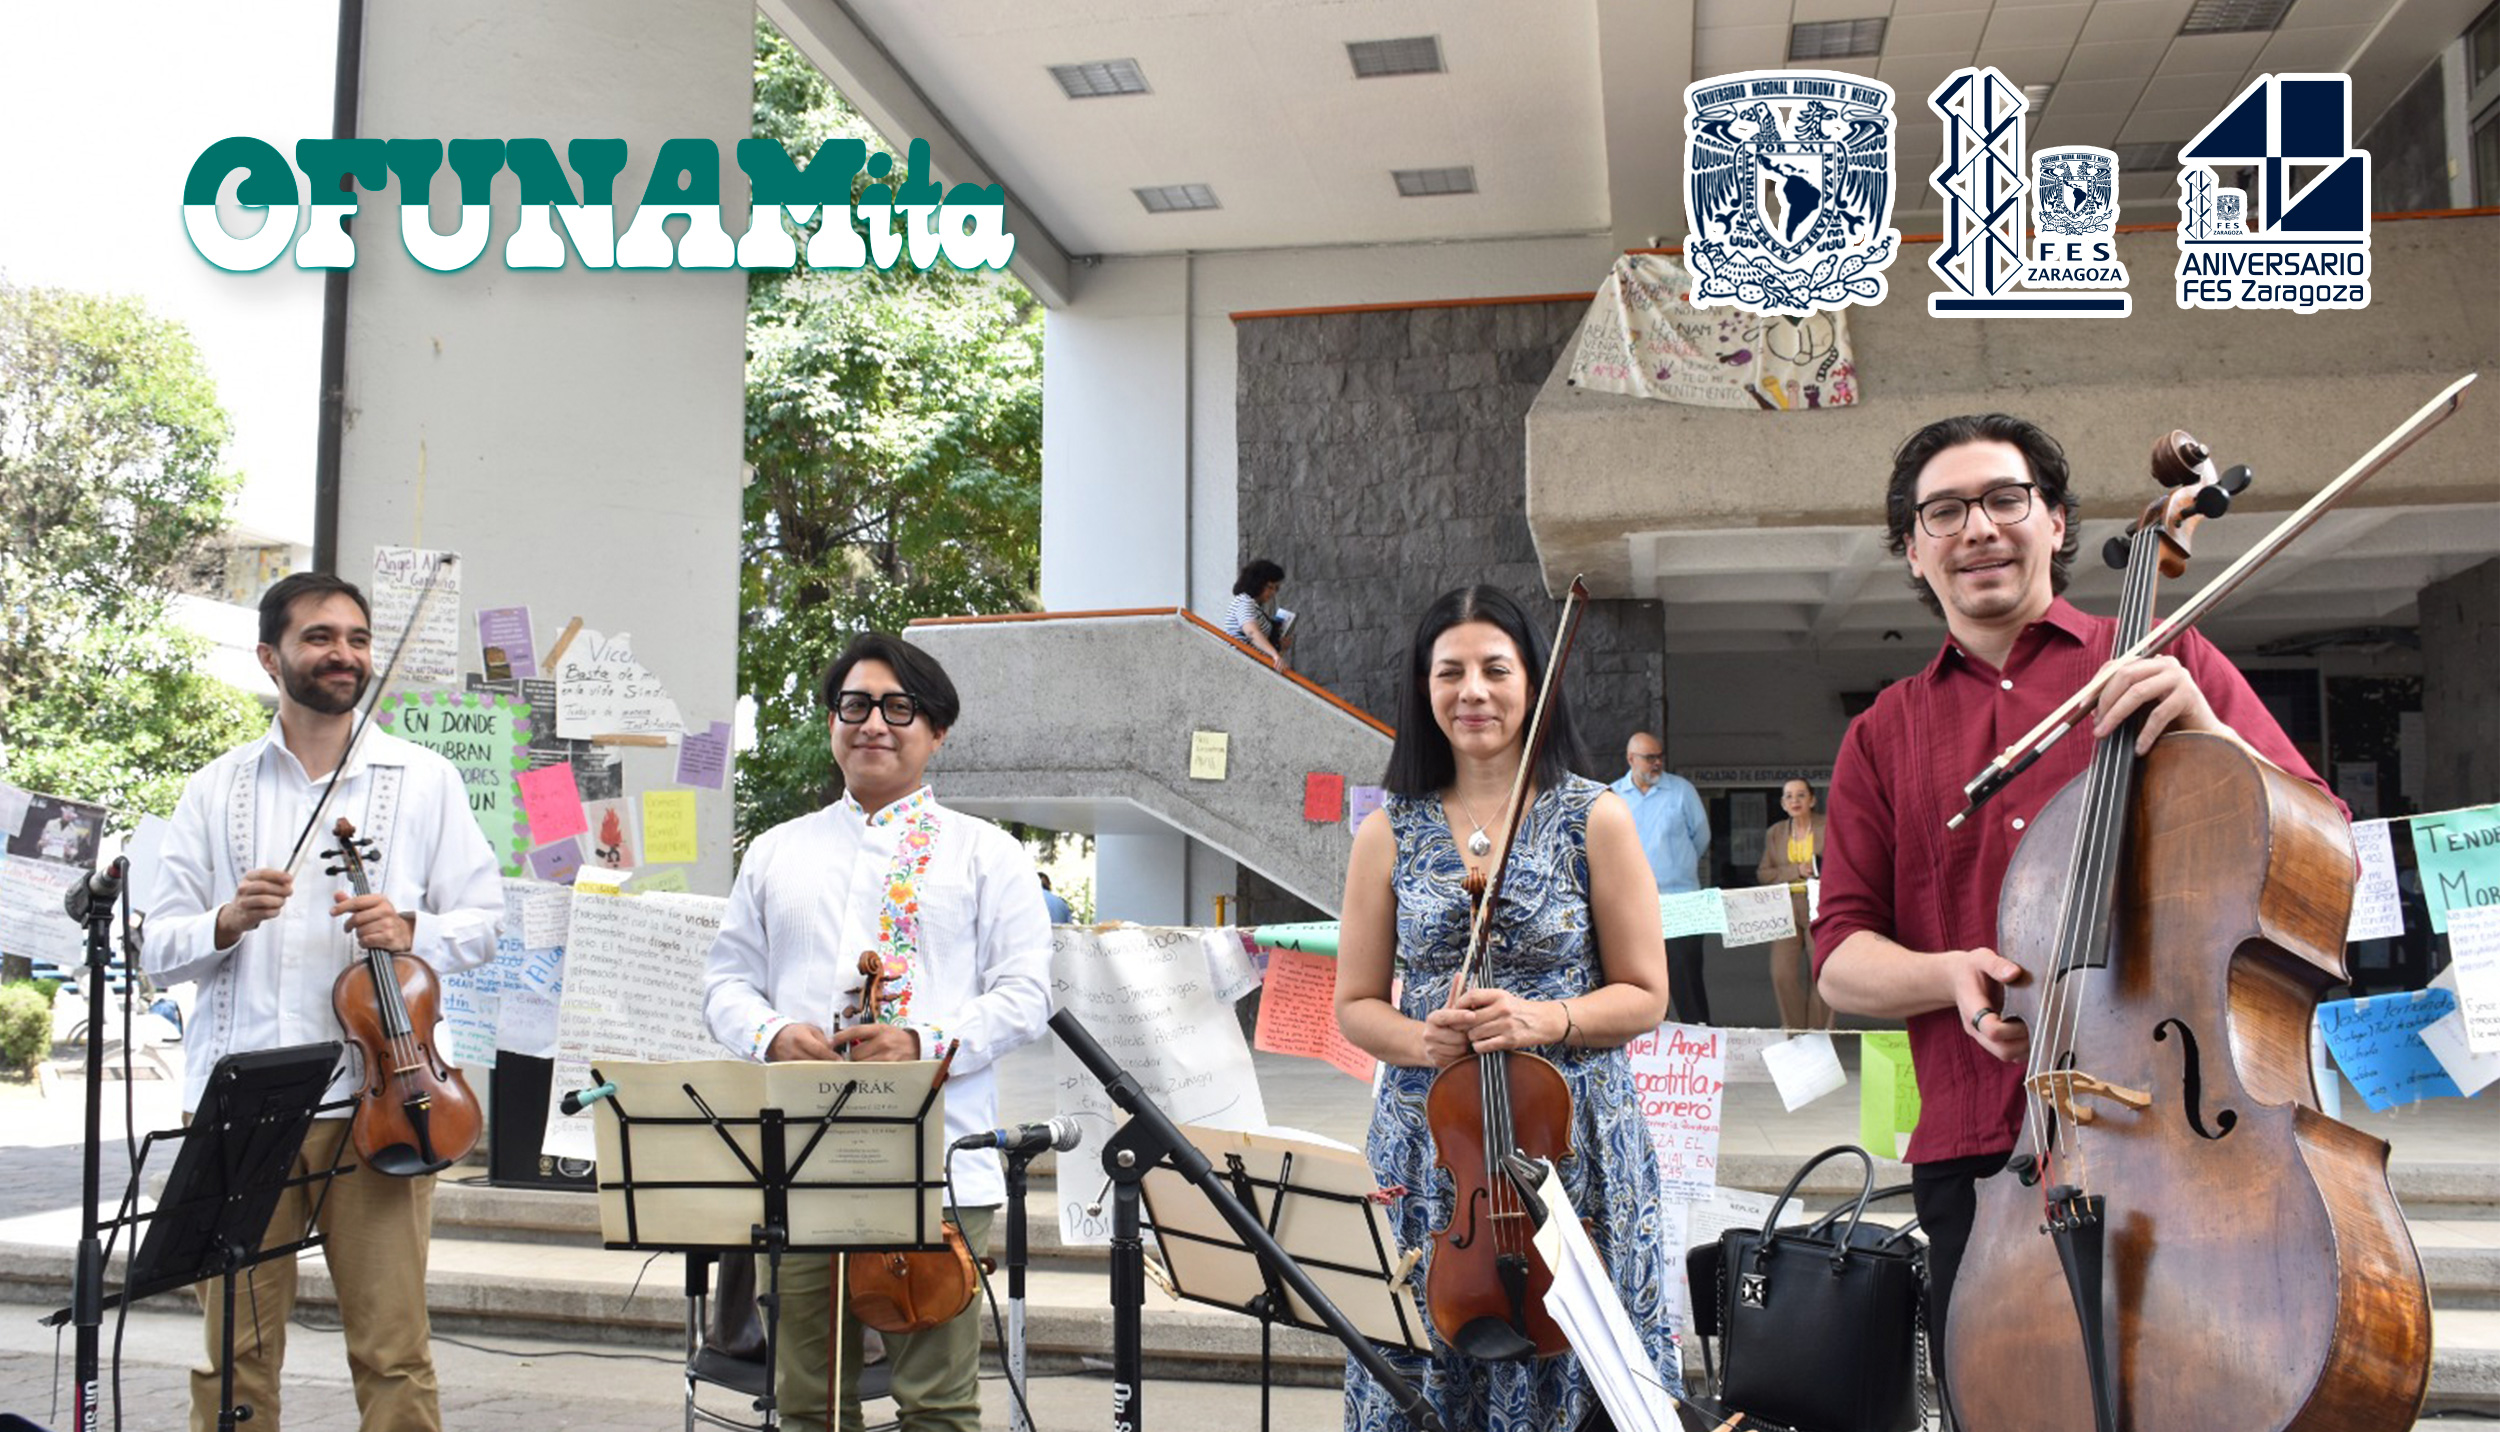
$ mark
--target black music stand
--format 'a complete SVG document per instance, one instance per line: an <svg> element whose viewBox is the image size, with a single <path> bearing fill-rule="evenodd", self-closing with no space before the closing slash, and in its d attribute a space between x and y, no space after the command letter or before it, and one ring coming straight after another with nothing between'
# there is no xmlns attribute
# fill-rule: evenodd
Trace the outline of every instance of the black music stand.
<svg viewBox="0 0 2500 1432"><path fill-rule="evenodd" d="M111 1230L106 1249L125 1230L146 1230L129 1262L121 1290L102 1299L106 1309L213 1279L220 1280L224 1319L220 1367L219 1426L228 1432L250 1414L235 1406L233 1383L235 1284L240 1272L318 1245L324 1240L315 1229L331 1180L351 1170L338 1164L294 1178L290 1172L317 1115L352 1107L353 1096L324 1102L344 1047L336 1041L227 1055L211 1072L198 1109L186 1128L147 1134L120 1214L103 1225ZM292 1187L321 1184L301 1234L289 1242L262 1246L277 1202ZM153 1212L132 1211L146 1155L161 1141L180 1144L164 1193ZM55 1324L72 1316L65 1308L44 1321Z"/></svg>
<svg viewBox="0 0 2500 1432"><path fill-rule="evenodd" d="M714 1257L731 1252L761 1253L768 1271L756 1301L763 1310L765 1377L753 1404L762 1421L751 1425L729 1421L694 1404L697 1380L737 1383L688 1370L687 1416L716 1426L776 1428L782 1424L771 1370L777 1365L782 1257L786 1254L924 1250L943 1247L943 1119L934 1062L920 1065L787 1064L762 1067L733 1060L593 1067L592 1080L616 1088L597 1098L601 1215L607 1248L685 1253L690 1298ZM823 1098L787 1097L811 1083ZM917 1079L879 1078L908 1069L919 1071ZM810 1169L821 1148L829 1156Z"/></svg>
<svg viewBox="0 0 2500 1432"><path fill-rule="evenodd" d="M1202 1155L1221 1167L1218 1176L1242 1207L1343 1307L1352 1323L1374 1343L1428 1355L1430 1336L1407 1279L1417 1259L1399 1253L1373 1175L1360 1156L1281 1137L1183 1125L1181 1130ZM1273 1330L1278 1324L1328 1335L1334 1331L1312 1306L1302 1300L1174 1169L1150 1171L1140 1190L1176 1297L1253 1316L1261 1323L1261 1430L1270 1427Z"/></svg>

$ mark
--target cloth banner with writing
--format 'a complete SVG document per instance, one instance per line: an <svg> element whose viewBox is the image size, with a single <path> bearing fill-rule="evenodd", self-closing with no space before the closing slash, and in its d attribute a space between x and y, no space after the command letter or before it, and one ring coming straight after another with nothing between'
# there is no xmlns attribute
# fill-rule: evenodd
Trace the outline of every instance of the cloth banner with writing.
<svg viewBox="0 0 2500 1432"><path fill-rule="evenodd" d="M1268 1123L1249 1050L1234 1011L1213 990L1200 930L1175 928L1058 926L1053 929L1052 993L1059 1009L1076 1017L1111 1058L1136 1078L1145 1095L1176 1122L1236 1130L1258 1130ZM1099 1151L1124 1119L1100 1084L1063 1045L1054 1040L1055 1112L1082 1125L1085 1150ZM1107 1244L1110 1206L1097 1215L1086 1212L1100 1185L1069 1176L1060 1184L1060 1236L1065 1244Z"/></svg>
<svg viewBox="0 0 2500 1432"><path fill-rule="evenodd" d="M1800 317L1754 314L1728 308L1697 308L1690 303L1691 276L1672 256L1633 253L1617 259L1582 326L1570 376L1572 385L1588 390L1712 407L1785 411L1855 405L1858 385L1845 314L1835 311Z"/></svg>

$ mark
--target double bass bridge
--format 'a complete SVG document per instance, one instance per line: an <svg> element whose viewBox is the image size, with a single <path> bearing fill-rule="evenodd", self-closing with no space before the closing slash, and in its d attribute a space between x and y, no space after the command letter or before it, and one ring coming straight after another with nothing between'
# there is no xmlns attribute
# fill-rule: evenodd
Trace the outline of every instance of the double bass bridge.
<svg viewBox="0 0 2500 1432"><path fill-rule="evenodd" d="M2099 1112L2091 1101L2103 1100L2138 1113L2150 1107L2153 1098L2148 1092L2114 1084L2078 1070L2061 1068L2036 1073L2026 1080L2026 1085L2035 1096L2050 1104L2062 1117L2075 1126L2088 1126L2096 1121Z"/></svg>

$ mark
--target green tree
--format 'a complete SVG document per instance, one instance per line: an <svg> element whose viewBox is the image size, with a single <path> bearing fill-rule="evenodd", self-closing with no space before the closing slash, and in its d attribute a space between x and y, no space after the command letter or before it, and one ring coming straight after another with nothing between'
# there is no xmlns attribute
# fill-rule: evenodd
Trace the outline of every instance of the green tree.
<svg viewBox="0 0 2500 1432"><path fill-rule="evenodd" d="M748 483L744 504L740 688L757 701L757 748L739 763L736 796L740 840L819 806L839 789L814 688L818 673L850 638L868 629L898 631L915 617L1031 609L1035 604L1040 508L1041 328L1039 304L1007 274L813 269L750 273L746 392ZM888 147L793 47L758 21L754 129L804 163L827 138L853 137Z"/></svg>
<svg viewBox="0 0 2500 1432"><path fill-rule="evenodd" d="M11 285L0 279L0 609L0 770L15 785L106 805L125 823L141 813L170 813L187 773L260 728L266 718L252 698L195 670L206 643L171 626L167 610L171 582L220 525L240 478L221 463L229 427L201 358L181 325L152 316L138 300Z"/></svg>

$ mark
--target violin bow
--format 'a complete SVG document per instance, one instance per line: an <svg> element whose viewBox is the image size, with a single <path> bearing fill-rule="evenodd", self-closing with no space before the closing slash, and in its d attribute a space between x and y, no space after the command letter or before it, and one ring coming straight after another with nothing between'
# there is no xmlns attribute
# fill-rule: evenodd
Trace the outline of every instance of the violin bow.
<svg viewBox="0 0 2500 1432"><path fill-rule="evenodd" d="M293 848L284 870L291 877L296 871L313 833L318 830L339 782L385 693L389 690L414 629L436 589L440 575L457 561L456 554L442 553L437 556L395 644L391 658L351 732L351 736Z"/></svg>
<svg viewBox="0 0 2500 1432"><path fill-rule="evenodd" d="M1524 816L1526 788L1549 733L1547 717L1589 596L1581 576L1575 575L1567 590L1555 640L1523 744L1523 751L1501 821L1502 833L1501 855L1486 878L1485 890L1472 916L1469 950L1452 985L1448 999L1453 1001L1465 992L1474 977L1489 940L1492 912L1498 898L1512 851L1513 840Z"/></svg>
<svg viewBox="0 0 2500 1432"><path fill-rule="evenodd" d="M2478 379L2478 373L2469 373L2455 381L2399 425L2204 587L2127 649L2113 656L2091 679L2024 736L2010 745L1964 787L1967 805L1947 822L1949 829L1959 828L1970 816L2062 738L2095 702L2121 664L2160 652L2319 519L2326 512L2457 410L2463 390Z"/></svg>

